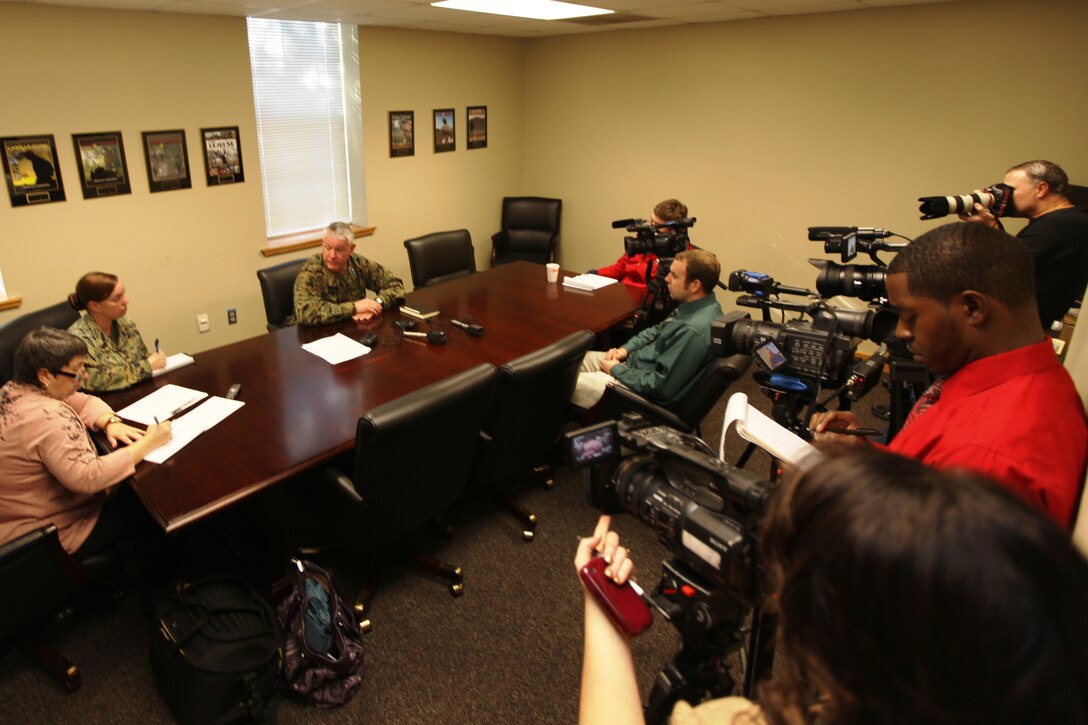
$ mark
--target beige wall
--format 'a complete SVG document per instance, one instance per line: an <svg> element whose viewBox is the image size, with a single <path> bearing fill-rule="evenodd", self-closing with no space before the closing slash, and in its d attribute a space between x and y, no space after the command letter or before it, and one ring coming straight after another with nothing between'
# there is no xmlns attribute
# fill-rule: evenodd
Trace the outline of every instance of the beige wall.
<svg viewBox="0 0 1088 725"><path fill-rule="evenodd" d="M32 208L12 208L5 197L0 203L0 266L9 294L23 296L23 307L0 313L0 322L64 299L82 273L95 269L118 273L130 291L130 313L148 342L159 336L166 350L196 352L264 332L265 319L255 270L291 257L260 257L265 234L245 19L76 9L0 3L0 24L7 37L49 38L48 53L36 54L19 73L5 73L5 102L0 108L0 136L54 133L68 201ZM523 51L520 41L431 33L367 30L361 34L369 220L379 231L359 244L362 251L409 279L402 239L432 231L467 226L474 234L479 260L486 266L490 235L499 223L499 198L522 184L522 145ZM133 194L111 198L83 200L70 134L117 130L123 133ZM149 194L140 131L185 128L194 188ZM201 174L200 127L239 125L247 180L234 186L208 188ZM415 158L388 159L387 111L415 109L418 134ZM456 107L458 151L434 155L430 129L432 108ZM487 149L464 151L465 105L489 105L491 141ZM205 311L211 316L211 332L198 335L194 316ZM226 309L238 308L239 324L227 327Z"/></svg>

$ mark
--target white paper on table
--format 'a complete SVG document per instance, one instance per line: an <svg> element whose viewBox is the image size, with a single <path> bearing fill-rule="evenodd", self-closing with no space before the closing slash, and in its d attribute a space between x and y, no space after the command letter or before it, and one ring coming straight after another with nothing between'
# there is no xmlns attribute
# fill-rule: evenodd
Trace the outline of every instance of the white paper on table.
<svg viewBox="0 0 1088 725"><path fill-rule="evenodd" d="M593 291L617 282L619 280L599 275L587 273L571 277L567 277L563 278L562 282L564 286L584 291Z"/></svg>
<svg viewBox="0 0 1088 725"><path fill-rule="evenodd" d="M190 412L171 421L172 436L169 442L150 452L144 460L154 463L162 463L184 447L202 433L213 427L246 403L242 401L213 396Z"/></svg>
<svg viewBox="0 0 1088 725"><path fill-rule="evenodd" d="M153 371L153 377L157 377L172 370L189 365L194 364L194 358L187 354L183 353L177 353L167 357L165 367L161 369Z"/></svg>
<svg viewBox="0 0 1088 725"><path fill-rule="evenodd" d="M813 446L748 403L747 396L743 393L735 393L729 398L722 427L727 428L735 421L737 433L743 438L759 446L780 460L795 465L816 450Z"/></svg>
<svg viewBox="0 0 1088 725"><path fill-rule="evenodd" d="M363 356L370 352L370 348L341 333L336 334L310 343L301 345L303 349L322 358L333 365Z"/></svg>
<svg viewBox="0 0 1088 725"><path fill-rule="evenodd" d="M204 392L172 384L168 384L117 412L120 417L146 426L154 423L156 418L161 421L168 419L179 409L183 409L206 398L208 394Z"/></svg>

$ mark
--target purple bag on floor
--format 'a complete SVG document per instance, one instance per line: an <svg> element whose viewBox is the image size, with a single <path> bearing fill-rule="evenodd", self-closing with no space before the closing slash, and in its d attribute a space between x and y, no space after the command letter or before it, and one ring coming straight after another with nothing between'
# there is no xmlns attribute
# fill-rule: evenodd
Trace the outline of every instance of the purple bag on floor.
<svg viewBox="0 0 1088 725"><path fill-rule="evenodd" d="M352 609L347 606L333 585L331 577L325 570L310 562L292 559L293 584L289 593L278 605L277 613L286 635L284 674L288 689L320 707L335 707L348 702L361 682L364 658L360 632Z"/></svg>

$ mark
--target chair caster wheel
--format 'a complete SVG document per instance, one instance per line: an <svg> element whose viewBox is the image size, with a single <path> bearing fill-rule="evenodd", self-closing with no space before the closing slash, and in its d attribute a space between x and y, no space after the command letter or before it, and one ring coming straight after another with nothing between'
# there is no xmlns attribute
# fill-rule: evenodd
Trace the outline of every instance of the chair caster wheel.
<svg viewBox="0 0 1088 725"><path fill-rule="evenodd" d="M554 479L550 479L550 478L544 481L544 489L549 490L554 489L555 483Z"/></svg>
<svg viewBox="0 0 1088 725"><path fill-rule="evenodd" d="M451 596L456 598L462 596L464 592L464 585L461 583L454 584L450 585L449 590Z"/></svg>
<svg viewBox="0 0 1088 725"><path fill-rule="evenodd" d="M524 530L522 534L523 539L528 542L532 542L534 539L534 532L530 530Z"/></svg>

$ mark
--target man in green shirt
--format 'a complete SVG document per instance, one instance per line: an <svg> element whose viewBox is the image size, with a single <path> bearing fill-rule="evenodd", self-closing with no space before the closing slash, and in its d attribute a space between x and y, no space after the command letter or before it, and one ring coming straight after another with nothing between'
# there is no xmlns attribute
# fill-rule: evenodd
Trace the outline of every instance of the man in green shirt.
<svg viewBox="0 0 1088 725"><path fill-rule="evenodd" d="M592 351L585 355L571 402L581 408L591 408L601 397L609 383L618 383L661 405L669 406L681 399L700 372L711 360L710 345L711 323L723 313L712 291L720 276L720 265L714 254L704 250L687 250L675 256L666 279L670 294L679 305L670 317L628 340L624 347L611 349L606 352Z"/></svg>
<svg viewBox="0 0 1088 725"><path fill-rule="evenodd" d="M354 232L349 224L335 221L325 229L321 252L307 259L302 266L294 284L295 322L299 324L324 324L352 318L361 322L381 316L383 310L401 301L404 295L403 282L380 265L355 253ZM367 289L375 293L376 299L367 299Z"/></svg>

